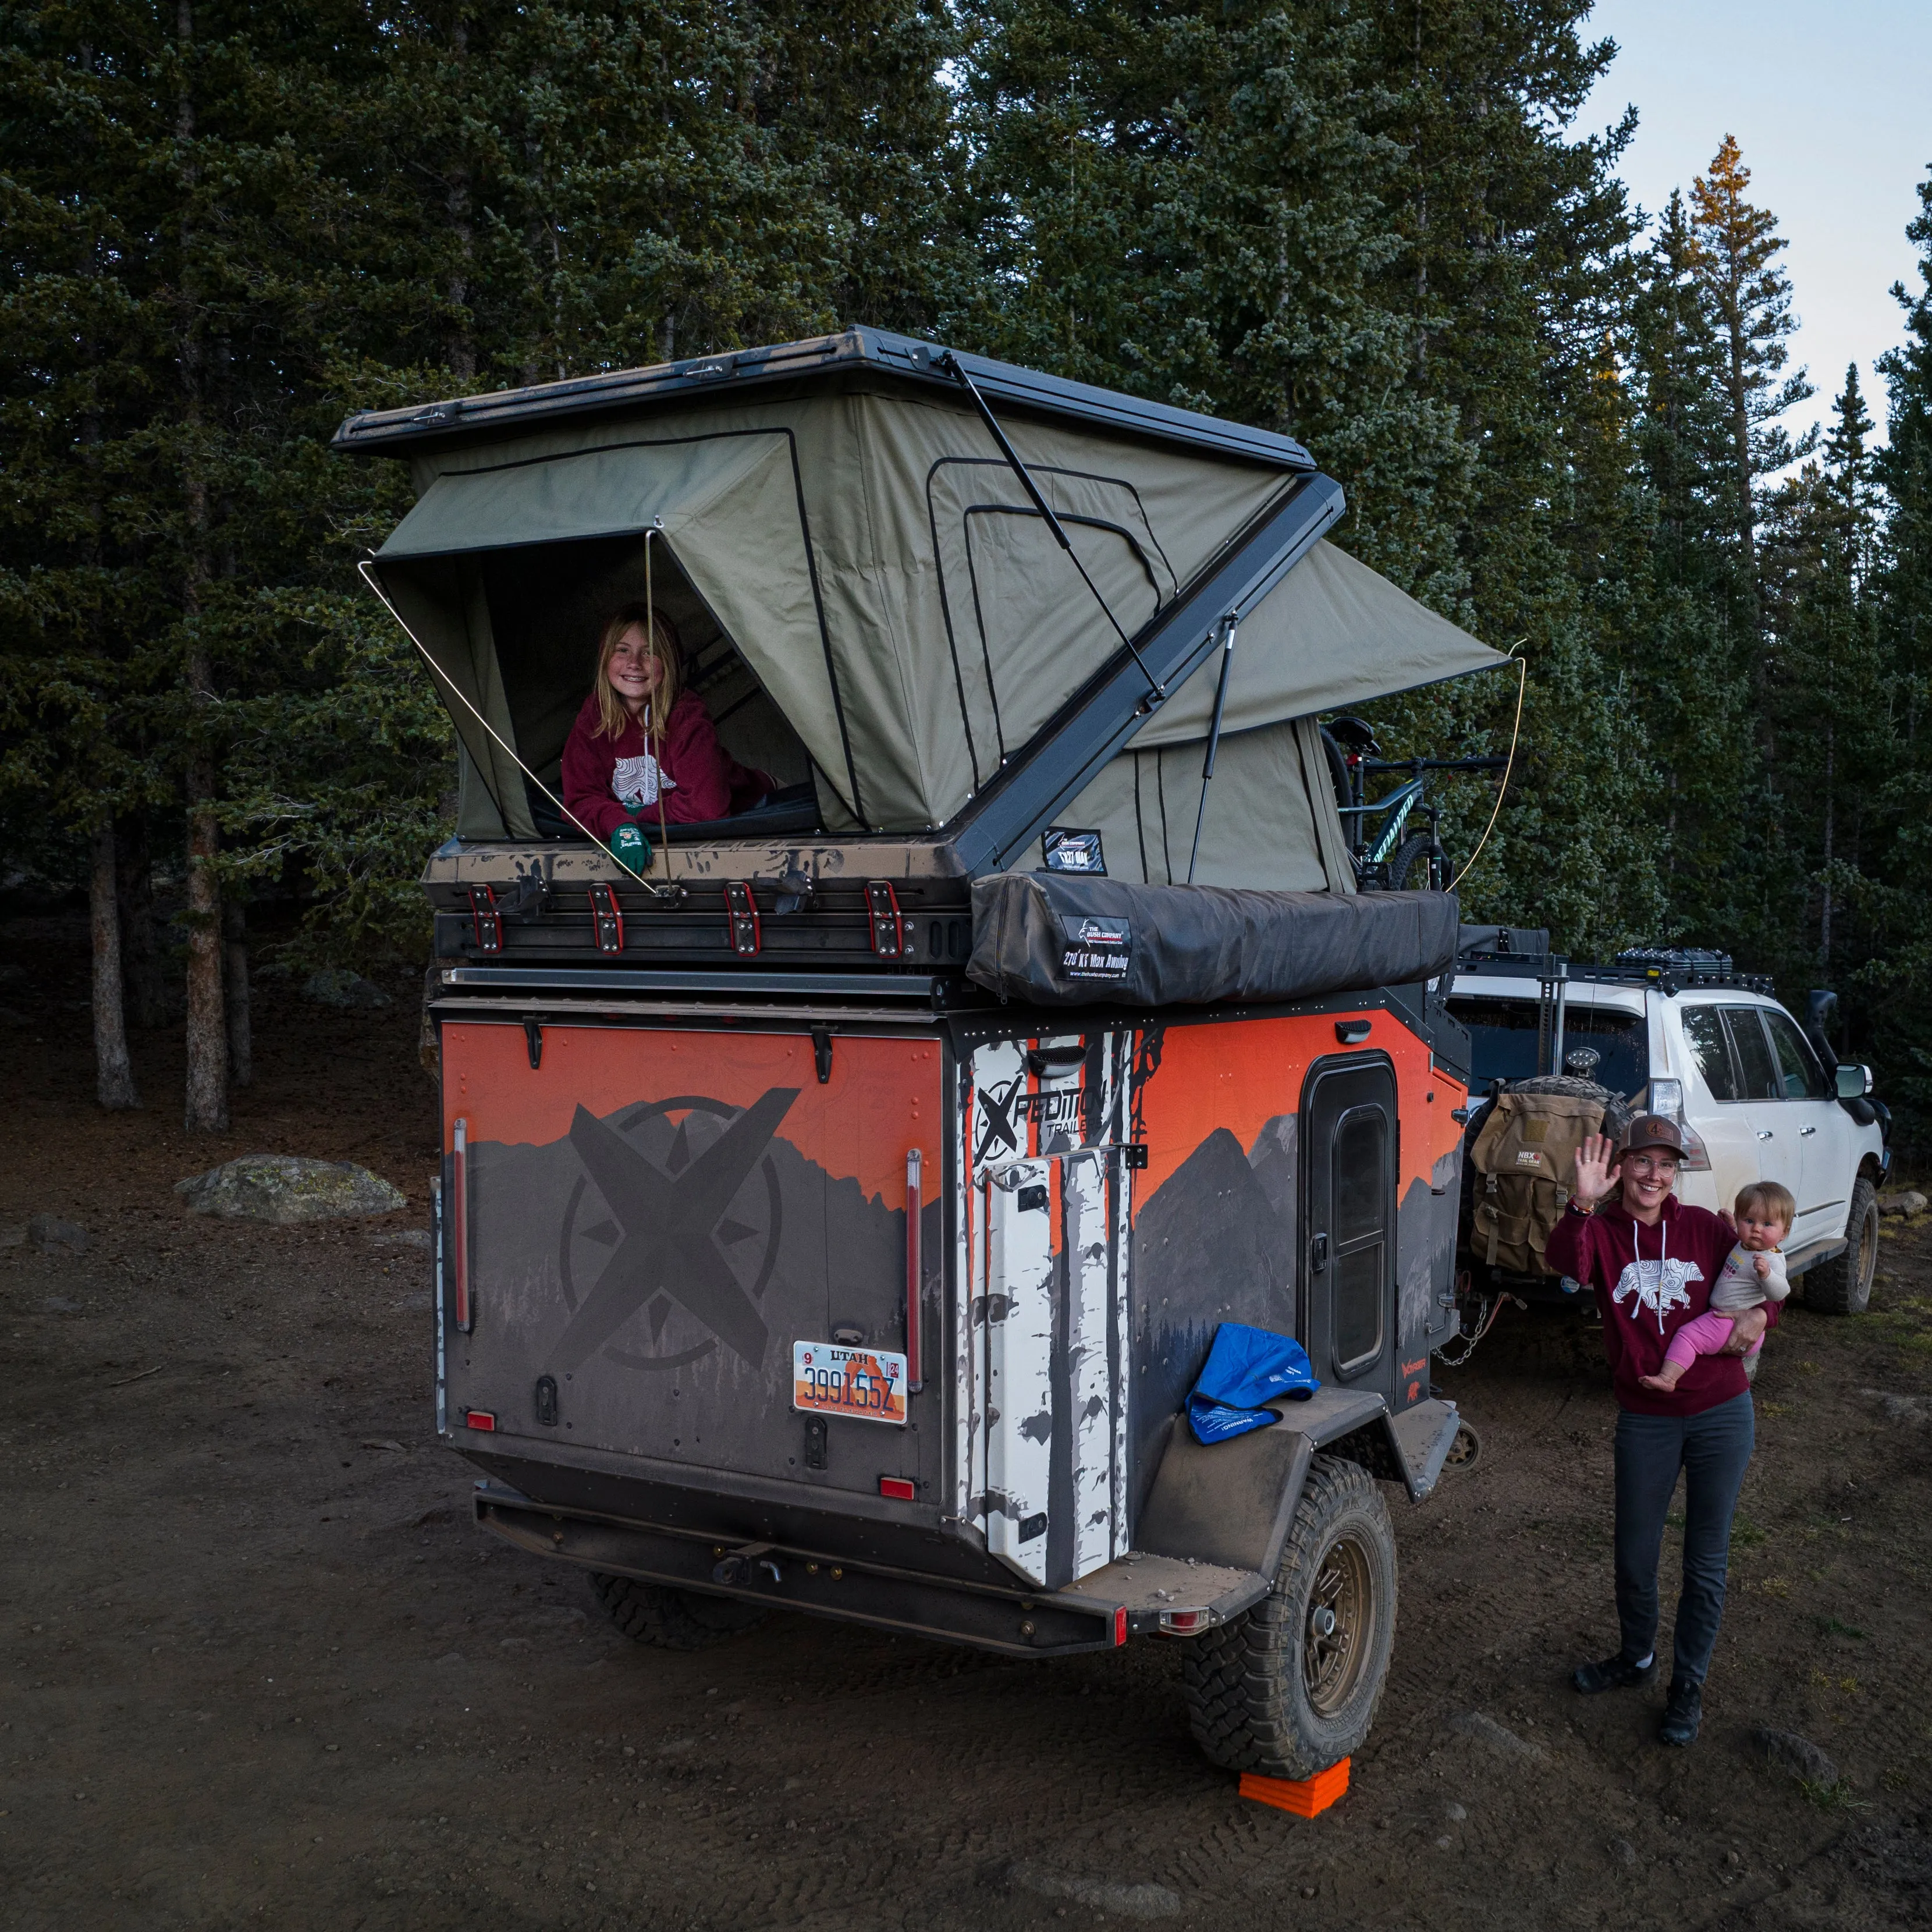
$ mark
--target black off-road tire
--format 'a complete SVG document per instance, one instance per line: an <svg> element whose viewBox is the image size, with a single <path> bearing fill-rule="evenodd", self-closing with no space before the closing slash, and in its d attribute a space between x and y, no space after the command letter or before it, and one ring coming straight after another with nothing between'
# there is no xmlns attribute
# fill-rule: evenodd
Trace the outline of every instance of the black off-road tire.
<svg viewBox="0 0 1932 1932"><path fill-rule="evenodd" d="M1620 1095L1596 1082L1566 1072L1527 1077L1508 1083L1508 1092L1564 1095L1598 1102L1604 1107L1604 1132L1614 1138L1622 1135L1632 1118L1631 1110Z"/></svg>
<svg viewBox="0 0 1932 1932"><path fill-rule="evenodd" d="M1808 1308L1828 1314L1861 1314L1867 1311L1878 1255L1880 1218L1875 1187L1868 1177L1862 1174L1854 1184L1845 1231L1848 1246L1844 1252L1829 1261L1815 1264L1804 1274L1804 1299Z"/></svg>
<svg viewBox="0 0 1932 1932"><path fill-rule="evenodd" d="M599 1602L617 1628L634 1642L678 1652L708 1648L745 1634L764 1621L767 1613L764 1606L735 1599L650 1584L614 1575L593 1572L590 1580Z"/></svg>
<svg viewBox="0 0 1932 1932"><path fill-rule="evenodd" d="M1358 1465L1328 1454L1314 1457L1270 1594L1241 1616L1187 1643L1183 1676L1192 1731L1204 1754L1220 1767L1292 1780L1307 1779L1359 1749L1370 1731L1387 1676L1396 1618L1396 1553L1388 1508L1372 1478ZM1338 1612L1335 1635L1318 1632L1316 1617L1323 1610Z"/></svg>

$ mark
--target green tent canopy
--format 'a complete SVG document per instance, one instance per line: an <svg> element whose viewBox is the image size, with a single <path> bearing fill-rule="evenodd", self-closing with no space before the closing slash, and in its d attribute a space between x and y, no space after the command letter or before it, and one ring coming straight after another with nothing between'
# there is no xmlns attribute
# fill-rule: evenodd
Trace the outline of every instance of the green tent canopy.
<svg viewBox="0 0 1932 1932"><path fill-rule="evenodd" d="M382 588L449 686L489 722L451 704L464 756L459 833L469 838L536 838L542 808L519 764L553 788L564 739L589 688L602 617L650 588L673 620L728 749L789 784L811 782L827 834L944 835L1023 768L1042 767L1056 823L1102 830L1111 870L1160 882L1186 876L1220 656L1202 622L1167 694L1070 756L1069 730L1126 662L1120 635L1149 638L1314 477L1312 463L1291 440L967 358L1078 562L1061 550L964 389L937 374L942 352L866 330L808 344L349 420L337 445L409 457L419 498L374 560ZM1241 610L1198 878L1204 882L1348 890L1349 870L1313 715L1495 664L1498 656L1329 544L1306 542Z"/></svg>

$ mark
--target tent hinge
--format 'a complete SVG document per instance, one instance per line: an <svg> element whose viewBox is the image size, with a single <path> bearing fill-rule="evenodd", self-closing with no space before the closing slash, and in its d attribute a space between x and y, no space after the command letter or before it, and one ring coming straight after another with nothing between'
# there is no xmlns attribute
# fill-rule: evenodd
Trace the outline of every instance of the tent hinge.
<svg viewBox="0 0 1932 1932"><path fill-rule="evenodd" d="M817 1077L819 1084L828 1084L831 1077L833 1053L832 1036L829 1025L814 1025L811 1030Z"/></svg>
<svg viewBox="0 0 1932 1932"><path fill-rule="evenodd" d="M613 887L600 883L589 887L589 898L592 915L596 944L600 952L621 953L626 944L622 908Z"/></svg>
<svg viewBox="0 0 1932 1932"><path fill-rule="evenodd" d="M905 924L892 884L886 880L869 880L866 889L870 924L872 946L875 956L885 959L902 959L906 954Z"/></svg>
<svg viewBox="0 0 1932 1932"><path fill-rule="evenodd" d="M732 950L740 956L756 956L761 947L761 929L755 898L749 884L742 880L728 881L724 886Z"/></svg>
<svg viewBox="0 0 1932 1932"><path fill-rule="evenodd" d="M498 955L502 952L502 916L497 908L494 887L486 884L468 887L476 950L485 955Z"/></svg>
<svg viewBox="0 0 1932 1932"><path fill-rule="evenodd" d="M530 1066L532 1071L540 1070L543 1046L542 1018L535 1015L526 1015L522 1023L526 1034Z"/></svg>

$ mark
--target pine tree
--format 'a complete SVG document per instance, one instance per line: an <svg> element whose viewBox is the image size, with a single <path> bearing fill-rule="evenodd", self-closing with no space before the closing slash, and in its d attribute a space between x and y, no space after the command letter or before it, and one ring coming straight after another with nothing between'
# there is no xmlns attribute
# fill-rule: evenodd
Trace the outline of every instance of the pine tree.
<svg viewBox="0 0 1932 1932"><path fill-rule="evenodd" d="M1782 376L1789 356L1788 339L1796 331L1789 278L1776 259L1786 246L1773 214L1751 203L1745 196L1751 178L1735 137L1727 134L1705 174L1693 181L1692 206L1696 267L1723 334L1723 382L1730 407L1733 530L1754 620L1757 610L1756 534L1760 479L1789 466L1808 453L1816 439L1808 435L1794 441L1778 423L1784 413L1814 393L1803 373Z"/></svg>

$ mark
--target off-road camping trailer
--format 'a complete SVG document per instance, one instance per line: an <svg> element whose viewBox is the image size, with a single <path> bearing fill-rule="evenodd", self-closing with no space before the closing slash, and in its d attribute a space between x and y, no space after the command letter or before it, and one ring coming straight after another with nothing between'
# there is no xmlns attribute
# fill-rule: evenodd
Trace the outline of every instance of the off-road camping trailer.
<svg viewBox="0 0 1932 1932"><path fill-rule="evenodd" d="M349 419L337 447L409 460L419 496L368 572L434 667L462 745L458 832L431 860L446 1156L438 1218L437 1427L478 1467L478 1520L511 1541L584 1566L620 1624L650 1642L694 1646L783 1607L1031 1656L1117 1646L1140 1631L1186 1638L1195 1731L1217 1762L1299 1778L1348 1754L1372 1720L1394 1634L1395 1552L1376 1474L1428 1493L1456 1427L1429 1386L1430 1353L1450 1336L1466 1046L1437 993L1456 945L1448 895L1356 892L1316 714L1495 663L1496 656L1322 539L1342 496L1292 440L866 330L775 348ZM560 811L556 769L605 610L643 592L648 572L728 750L778 781L766 804L735 819L676 826L632 872ZM1297 1337L1323 1385L1269 1427L1204 1448L1181 1412L1223 1322Z"/></svg>

